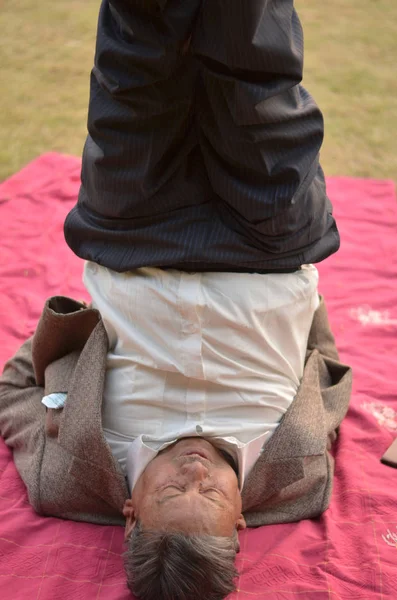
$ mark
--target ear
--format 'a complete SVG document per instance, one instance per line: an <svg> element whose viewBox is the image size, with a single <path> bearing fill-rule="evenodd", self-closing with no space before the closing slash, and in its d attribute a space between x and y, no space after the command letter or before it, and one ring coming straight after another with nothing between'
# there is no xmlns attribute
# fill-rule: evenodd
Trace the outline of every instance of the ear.
<svg viewBox="0 0 397 600"><path fill-rule="evenodd" d="M242 513L240 515L237 521L236 522L236 528L238 531L241 530L245 529L247 527L245 519Z"/></svg>
<svg viewBox="0 0 397 600"><path fill-rule="evenodd" d="M243 515L241 513L240 515L237 521L236 521L234 533L233 535L235 548L236 553L240 553L240 544L239 540L238 531L246 528L246 522Z"/></svg>
<svg viewBox="0 0 397 600"><path fill-rule="evenodd" d="M134 528L136 523L136 519L134 507L131 499L126 499L123 509L123 514L126 519L126 523L125 532L124 542L128 541Z"/></svg>

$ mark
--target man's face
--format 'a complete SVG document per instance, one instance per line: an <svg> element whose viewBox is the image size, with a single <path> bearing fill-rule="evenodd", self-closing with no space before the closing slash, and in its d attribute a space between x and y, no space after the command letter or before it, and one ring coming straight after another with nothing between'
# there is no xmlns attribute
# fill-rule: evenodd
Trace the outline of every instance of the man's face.
<svg viewBox="0 0 397 600"><path fill-rule="evenodd" d="M149 464L135 485L131 499L128 503L133 511L133 519L139 518L144 529L162 529L223 536L232 536L234 530L244 528L245 524L241 511L242 505L237 477L234 471L219 451L207 441L200 438L187 438L179 441L158 454ZM128 526L128 516L126 512Z"/></svg>

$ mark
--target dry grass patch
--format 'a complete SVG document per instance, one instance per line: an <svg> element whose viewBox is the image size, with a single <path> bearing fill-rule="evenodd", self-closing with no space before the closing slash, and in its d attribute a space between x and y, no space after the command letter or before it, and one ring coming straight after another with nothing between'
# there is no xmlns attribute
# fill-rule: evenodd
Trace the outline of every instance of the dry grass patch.
<svg viewBox="0 0 397 600"><path fill-rule="evenodd" d="M326 122L326 139L321 160L327 174L394 178L397 172L397 148L395 140L397 121L397 90L395 61L397 56L397 3L392 0L335 0L328 2L313 0L297 0L297 7L304 25L306 41L305 83L323 110ZM0 180L13 173L41 153L52 150L80 155L86 134L86 119L90 70L93 62L95 30L100 0L2 0L0 14L0 63L2 87L0 119Z"/></svg>
<svg viewBox="0 0 397 600"><path fill-rule="evenodd" d="M297 4L304 27L306 43L305 66L305 84L314 96L324 113L326 128L326 135L322 156L322 162L327 174L397 179L397 147L396 140L397 118L397 79L396 75L397 41L397 3L389 0L334 0L330 2L319 2L315 0L299 0Z"/></svg>

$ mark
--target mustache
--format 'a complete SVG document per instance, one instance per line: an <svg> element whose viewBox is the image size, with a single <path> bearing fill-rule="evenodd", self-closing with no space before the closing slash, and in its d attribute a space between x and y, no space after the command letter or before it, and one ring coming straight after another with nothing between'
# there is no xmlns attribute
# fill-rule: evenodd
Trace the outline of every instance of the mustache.
<svg viewBox="0 0 397 600"><path fill-rule="evenodd" d="M204 466L208 468L212 463L207 459L196 454L197 455L187 455L181 456L177 458L178 464L182 466L193 463L194 462L198 462Z"/></svg>

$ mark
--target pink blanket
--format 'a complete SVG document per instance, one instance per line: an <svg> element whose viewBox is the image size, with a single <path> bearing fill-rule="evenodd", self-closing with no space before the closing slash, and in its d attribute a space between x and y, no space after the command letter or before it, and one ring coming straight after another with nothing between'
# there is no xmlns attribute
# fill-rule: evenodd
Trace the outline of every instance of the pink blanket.
<svg viewBox="0 0 397 600"><path fill-rule="evenodd" d="M329 194L333 202L342 238L341 252L320 266L322 292L326 297L342 359L354 366L354 392L349 413L342 426L336 450L335 486L330 509L318 520L248 530L242 533L238 564L241 574L233 600L265 599L348 600L397 598L397 470L383 465L378 461L397 433L397 209L392 182L337 178L328 180ZM62 226L65 215L75 201L79 183L80 161L72 157L48 154L38 159L0 186L0 299L0 366L33 331L46 297L55 294L67 294L79 299L86 298L81 282L82 263L68 249L63 239ZM0 597L4 600L91 600L96 599L123 600L131 597L125 585L121 556L123 533L121 528L88 525L37 516L29 506L25 489L15 469L10 451L0 439Z"/></svg>

